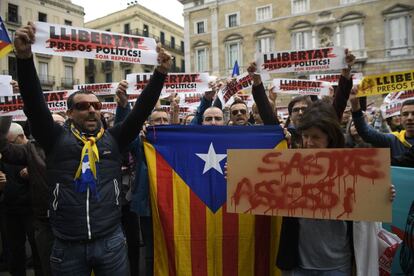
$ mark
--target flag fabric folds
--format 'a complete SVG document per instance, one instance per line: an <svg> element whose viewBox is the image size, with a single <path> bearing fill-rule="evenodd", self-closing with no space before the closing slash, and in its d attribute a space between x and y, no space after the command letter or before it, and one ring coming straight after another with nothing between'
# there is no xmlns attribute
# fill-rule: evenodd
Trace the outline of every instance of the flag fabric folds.
<svg viewBox="0 0 414 276"><path fill-rule="evenodd" d="M0 58L1 58L6 55L13 50L12 42L11 41L8 35L7 30L5 27L5 26L1 17L0 18Z"/></svg>
<svg viewBox="0 0 414 276"><path fill-rule="evenodd" d="M237 61L235 61L235 62L232 73L232 77L235 77L240 75L239 66Z"/></svg>
<svg viewBox="0 0 414 276"><path fill-rule="evenodd" d="M281 275L275 266L276 252L281 222L281 218L255 215L226 213L226 182L224 178L224 166L226 159L227 149L252 149L287 148L282 129L278 126L250 126L246 127L230 126L159 126L147 129L147 141L144 145L149 174L154 237L154 275L204 276L259 275Z"/></svg>

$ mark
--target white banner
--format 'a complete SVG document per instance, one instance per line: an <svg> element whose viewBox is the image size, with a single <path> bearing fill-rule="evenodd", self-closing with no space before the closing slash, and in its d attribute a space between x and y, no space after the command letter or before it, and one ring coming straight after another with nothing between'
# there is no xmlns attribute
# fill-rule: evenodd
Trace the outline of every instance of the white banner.
<svg viewBox="0 0 414 276"><path fill-rule="evenodd" d="M382 118L387 118L400 115L400 112L402 105L403 102L410 99L414 99L414 90L409 90L405 91L401 91L396 93L391 93L387 95L384 99L383 103L380 108L382 113Z"/></svg>
<svg viewBox="0 0 414 276"><path fill-rule="evenodd" d="M331 83L331 85L338 85L339 80L341 76L341 74L311 74L309 77L310 80L317 81L323 81ZM352 73L351 76L353 81L353 85L356 85L360 83L363 77L363 74L361 73Z"/></svg>
<svg viewBox="0 0 414 276"><path fill-rule="evenodd" d="M12 96L0 97L0 116L19 116L24 115L23 110L23 101L20 94L13 94ZM45 100L51 112L66 112L67 108L66 102L68 95L73 91L66 90L61 91L52 91L43 93Z"/></svg>
<svg viewBox="0 0 414 276"><path fill-rule="evenodd" d="M169 73L166 78L162 92L162 96L166 96L171 94L176 93L180 96L183 95L190 95L196 93L203 93L209 90L208 84L209 80L209 73ZM135 74L128 74L126 79L128 83L128 94L140 94L150 80L152 73L137 73Z"/></svg>
<svg viewBox="0 0 414 276"><path fill-rule="evenodd" d="M36 53L82 58L115 61L153 65L157 65L156 41L152 38L133 36L124 34L105 32L105 31L81 28L71 26L52 24L41 22L36 22L36 33L35 42L32 46L32 51Z"/></svg>
<svg viewBox="0 0 414 276"><path fill-rule="evenodd" d="M12 77L8 75L0 75L0 96L12 96L13 94L13 89L10 83L12 81Z"/></svg>
<svg viewBox="0 0 414 276"><path fill-rule="evenodd" d="M268 53L256 53L256 60L259 71L266 71L270 73L302 72L325 71L342 69L347 67L345 60L345 49L340 47L329 47L325 48L304 50L293 50Z"/></svg>
<svg viewBox="0 0 414 276"><path fill-rule="evenodd" d="M279 94L296 94L307 95L328 96L329 94L329 87L331 86L328 82L314 81L298 79L273 79L273 87L274 85L273 91Z"/></svg>
<svg viewBox="0 0 414 276"><path fill-rule="evenodd" d="M227 103L231 98L234 95L239 91L249 88L251 88L253 84L253 81L248 72L247 72L240 75L236 77L238 78L234 78L229 82L218 92L218 96L223 104L223 105Z"/></svg>
<svg viewBox="0 0 414 276"><path fill-rule="evenodd" d="M118 85L118 83L99 83L95 84L84 84L74 85L73 88L76 91L81 91L79 90L93 92L94 94L98 96L105 95L115 95L116 93L116 89Z"/></svg>

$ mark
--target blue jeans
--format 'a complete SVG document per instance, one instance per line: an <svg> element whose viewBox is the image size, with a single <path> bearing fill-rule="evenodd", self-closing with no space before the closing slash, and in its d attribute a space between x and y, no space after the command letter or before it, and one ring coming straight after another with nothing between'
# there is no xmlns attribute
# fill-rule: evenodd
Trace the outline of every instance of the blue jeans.
<svg viewBox="0 0 414 276"><path fill-rule="evenodd" d="M70 276L74 275L81 276L90 276L93 269L95 276L110 276L114 275L121 276L129 276L129 267L126 240L124 234L120 226L114 233L102 238L89 242L85 243L66 241L55 239L50 259L52 274L62 276Z"/></svg>

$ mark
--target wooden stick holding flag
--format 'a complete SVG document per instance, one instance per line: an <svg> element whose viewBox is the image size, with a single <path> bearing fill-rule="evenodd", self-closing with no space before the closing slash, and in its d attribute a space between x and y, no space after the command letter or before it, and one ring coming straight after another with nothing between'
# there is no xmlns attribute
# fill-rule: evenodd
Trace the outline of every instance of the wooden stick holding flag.
<svg viewBox="0 0 414 276"><path fill-rule="evenodd" d="M12 42L11 41L8 35L7 30L5 27L5 26L1 17L0 18L0 58L1 58L6 55L13 50Z"/></svg>

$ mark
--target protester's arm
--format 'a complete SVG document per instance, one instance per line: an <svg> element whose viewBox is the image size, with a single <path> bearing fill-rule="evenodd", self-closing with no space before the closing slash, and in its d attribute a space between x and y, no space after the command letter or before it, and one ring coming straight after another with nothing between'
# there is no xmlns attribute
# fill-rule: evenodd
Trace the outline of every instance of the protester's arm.
<svg viewBox="0 0 414 276"><path fill-rule="evenodd" d="M147 118L150 114L156 103L159 97L164 84L165 79L171 66L171 56L161 48L157 46L158 54L158 60L160 65L156 68L149 82L142 92L140 96L137 100L132 110L123 122L109 130L116 139L121 150L125 149L137 136Z"/></svg>
<svg viewBox="0 0 414 276"><path fill-rule="evenodd" d="M128 98L126 93L127 87L128 89L128 84L126 80L122 80L118 85L116 93L116 98L117 106L115 115L114 124L115 125L123 121L131 111L131 109L128 103Z"/></svg>
<svg viewBox="0 0 414 276"><path fill-rule="evenodd" d="M209 92L205 92L205 94L201 99L200 104L196 111L196 113L194 117L191 122L191 125L202 125L204 111L210 107L211 107L214 95L214 92L212 91L207 91Z"/></svg>
<svg viewBox="0 0 414 276"><path fill-rule="evenodd" d="M371 144L376 147L390 147L393 138L393 134L384 134L377 131L367 124L364 117L363 113L360 107L359 98L356 98L357 88L353 88L351 92L350 103L351 101L352 116L354 123L356 129L360 137L366 142Z"/></svg>
<svg viewBox="0 0 414 276"><path fill-rule="evenodd" d="M17 30L14 41L14 46L17 59L17 69L20 91L24 104L24 111L29 120L33 136L46 152L50 150L63 128L54 122L44 98L43 93L36 71L31 50L31 45L34 41L35 37L35 26L30 21L28 25Z"/></svg>
<svg viewBox="0 0 414 276"><path fill-rule="evenodd" d="M175 101L177 100L172 100L170 104L170 124L180 124L179 117L179 104Z"/></svg>
<svg viewBox="0 0 414 276"><path fill-rule="evenodd" d="M273 109L265 92L265 89L262 82L260 74L256 74L257 67L255 63L251 63L248 69L247 69L249 73L253 80L252 94L255 102L257 106L259 113L264 125L271 125L280 124L280 123Z"/></svg>
<svg viewBox="0 0 414 276"><path fill-rule="evenodd" d="M351 73L352 66L355 60L355 56L349 53L347 48L345 51L346 55L346 62L348 67L342 70L341 74L336 91L333 101L333 106L337 115L338 120L341 121L343 113L347 105L347 104L353 84Z"/></svg>

